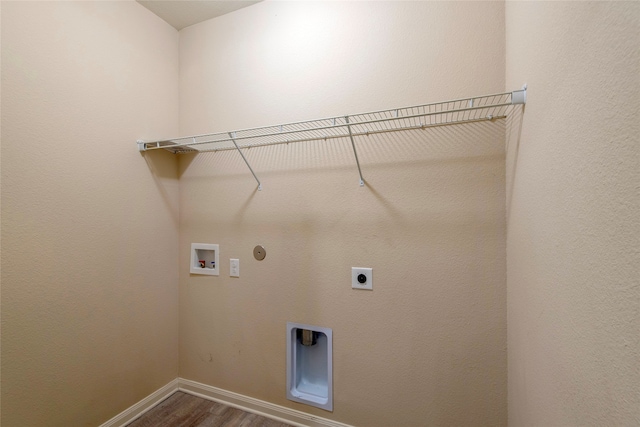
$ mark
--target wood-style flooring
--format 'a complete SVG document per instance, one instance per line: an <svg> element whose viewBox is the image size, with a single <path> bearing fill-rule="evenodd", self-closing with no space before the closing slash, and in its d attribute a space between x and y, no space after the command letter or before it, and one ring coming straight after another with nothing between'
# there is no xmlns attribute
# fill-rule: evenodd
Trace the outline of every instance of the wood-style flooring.
<svg viewBox="0 0 640 427"><path fill-rule="evenodd" d="M126 427L249 427L293 427L286 424L208 400L178 391L131 423Z"/></svg>

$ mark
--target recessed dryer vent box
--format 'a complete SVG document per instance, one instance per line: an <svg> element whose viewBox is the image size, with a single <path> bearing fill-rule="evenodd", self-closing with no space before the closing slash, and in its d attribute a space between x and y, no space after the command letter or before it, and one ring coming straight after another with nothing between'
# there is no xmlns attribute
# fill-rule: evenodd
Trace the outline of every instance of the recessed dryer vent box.
<svg viewBox="0 0 640 427"><path fill-rule="evenodd" d="M287 369L286 373L287 385L286 395L289 400L313 406L329 411L333 411L333 388L332 381L333 377L332 360L332 329L290 322L287 322L287 354L286 359Z"/></svg>
<svg viewBox="0 0 640 427"><path fill-rule="evenodd" d="M191 243L190 270L190 274L211 275L219 276L219 245L216 244Z"/></svg>

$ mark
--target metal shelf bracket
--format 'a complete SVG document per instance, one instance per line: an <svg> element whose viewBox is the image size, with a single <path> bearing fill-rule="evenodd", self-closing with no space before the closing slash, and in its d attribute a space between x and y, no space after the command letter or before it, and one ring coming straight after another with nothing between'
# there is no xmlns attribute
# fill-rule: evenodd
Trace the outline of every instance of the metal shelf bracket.
<svg viewBox="0 0 640 427"><path fill-rule="evenodd" d="M358 171L360 178L360 187L364 186L364 182L358 157L357 152L355 145L352 131L351 126L349 123L349 116L345 116L345 121L347 125L348 130L350 139L354 153L356 162L357 163Z"/></svg>
<svg viewBox="0 0 640 427"><path fill-rule="evenodd" d="M239 153L255 179L257 181L258 185L257 189L260 191L262 190L262 186L260 181L258 178L241 150L235 140L236 136L236 132L229 132L229 136L235 147Z"/></svg>
<svg viewBox="0 0 640 427"><path fill-rule="evenodd" d="M525 84L521 90L512 91L511 102L513 105L520 104L526 104L526 97L527 85Z"/></svg>

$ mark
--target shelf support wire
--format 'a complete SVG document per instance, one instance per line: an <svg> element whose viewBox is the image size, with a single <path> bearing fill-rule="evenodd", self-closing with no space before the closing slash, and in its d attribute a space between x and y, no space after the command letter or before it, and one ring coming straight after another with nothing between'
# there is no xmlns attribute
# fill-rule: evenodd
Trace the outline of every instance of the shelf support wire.
<svg viewBox="0 0 640 427"><path fill-rule="evenodd" d="M360 178L360 187L364 186L364 180L362 174L360 165L356 149L352 132L351 126L349 122L349 116L345 116L345 119L347 126L349 134L357 165Z"/></svg>
<svg viewBox="0 0 640 427"><path fill-rule="evenodd" d="M258 184L258 191L262 191L262 185L252 168L241 150L235 140L236 136L236 132L230 132L228 134L235 147L240 154L242 158L254 177Z"/></svg>

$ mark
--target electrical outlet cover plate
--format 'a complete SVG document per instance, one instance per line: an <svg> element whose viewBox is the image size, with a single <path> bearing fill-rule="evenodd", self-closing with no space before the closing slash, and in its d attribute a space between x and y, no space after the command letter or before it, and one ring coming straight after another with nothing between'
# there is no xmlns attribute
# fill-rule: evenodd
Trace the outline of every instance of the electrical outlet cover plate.
<svg viewBox="0 0 640 427"><path fill-rule="evenodd" d="M352 289L360 289L371 290L373 289L372 276L372 268L352 267ZM367 277L365 283L359 283L358 276L362 274Z"/></svg>
<svg viewBox="0 0 640 427"><path fill-rule="evenodd" d="M239 259L230 259L230 277L239 277Z"/></svg>

